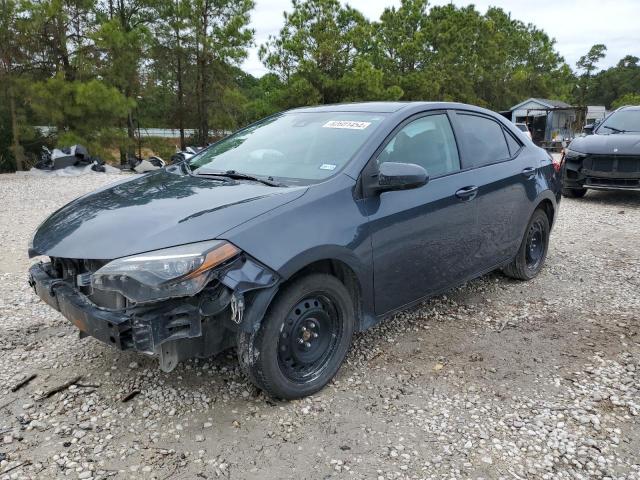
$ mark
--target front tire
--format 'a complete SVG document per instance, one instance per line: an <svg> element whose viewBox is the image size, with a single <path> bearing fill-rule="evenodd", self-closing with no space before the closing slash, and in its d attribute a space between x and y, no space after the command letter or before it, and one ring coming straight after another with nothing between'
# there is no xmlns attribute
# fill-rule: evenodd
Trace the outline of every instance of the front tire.
<svg viewBox="0 0 640 480"><path fill-rule="evenodd" d="M550 229L549 219L544 211L540 209L536 209L531 218L526 230L521 245L515 258L510 264L503 268L503 272L508 276L515 279L524 280L530 280L536 276L542 268L546 259L548 249Z"/></svg>
<svg viewBox="0 0 640 480"><path fill-rule="evenodd" d="M241 333L238 343L238 352L240 364L254 384L272 397L289 400L308 396L322 389L336 374L345 358L351 343L355 322L353 302L346 287L335 277L324 274L312 274L297 279L282 290L275 299L264 318L260 328L255 334Z"/></svg>
<svg viewBox="0 0 640 480"><path fill-rule="evenodd" d="M587 192L587 188L562 188L562 195L567 198L581 198L585 196Z"/></svg>

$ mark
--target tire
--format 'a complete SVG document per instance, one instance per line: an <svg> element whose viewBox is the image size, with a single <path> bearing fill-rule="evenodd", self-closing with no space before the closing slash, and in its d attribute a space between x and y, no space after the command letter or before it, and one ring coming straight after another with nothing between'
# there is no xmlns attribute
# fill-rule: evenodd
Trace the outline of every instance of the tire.
<svg viewBox="0 0 640 480"><path fill-rule="evenodd" d="M567 198L581 198L585 196L587 192L587 188L562 188L562 195Z"/></svg>
<svg viewBox="0 0 640 480"><path fill-rule="evenodd" d="M254 333L241 333L238 339L238 354L240 365L252 382L272 397L289 400L305 397L319 391L334 377L344 360L350 346L355 324L354 305L348 290L337 278L326 274L311 274L300 278L288 285L277 295L267 312L258 331Z"/></svg>
<svg viewBox="0 0 640 480"><path fill-rule="evenodd" d="M550 228L549 220L545 212L541 209L536 209L531 218L527 226L524 236L517 254L513 261L503 268L503 272L509 277L520 280L531 280L539 273L543 266L547 256L549 240Z"/></svg>

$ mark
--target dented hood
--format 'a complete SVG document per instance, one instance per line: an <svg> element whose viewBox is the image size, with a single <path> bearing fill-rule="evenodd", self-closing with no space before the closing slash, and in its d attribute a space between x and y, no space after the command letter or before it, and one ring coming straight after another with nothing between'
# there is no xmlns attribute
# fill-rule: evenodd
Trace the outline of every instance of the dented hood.
<svg viewBox="0 0 640 480"><path fill-rule="evenodd" d="M51 215L36 231L30 249L30 256L41 255L68 258L91 259L112 259L162 248L216 238L230 229L299 197L306 191L306 187L273 187L255 182L239 181L227 182L185 174L174 168L172 173L165 169L88 194L73 201Z"/></svg>
<svg viewBox="0 0 640 480"><path fill-rule="evenodd" d="M589 135L575 138L569 146L570 149L581 153L601 155L640 155L640 133L599 134Z"/></svg>

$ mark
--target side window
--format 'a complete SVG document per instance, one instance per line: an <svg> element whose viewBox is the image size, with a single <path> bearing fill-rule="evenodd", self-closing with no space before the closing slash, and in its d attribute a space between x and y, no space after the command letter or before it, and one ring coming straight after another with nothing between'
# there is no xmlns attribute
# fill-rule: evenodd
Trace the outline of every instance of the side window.
<svg viewBox="0 0 640 480"><path fill-rule="evenodd" d="M488 118L469 114L457 113L457 119L460 126L462 139L465 144L467 154L464 159L470 164L465 167L476 167L505 160L510 158L510 154L502 127L495 121Z"/></svg>
<svg viewBox="0 0 640 480"><path fill-rule="evenodd" d="M426 169L430 177L434 177L459 170L460 164L456 143L450 123L445 113L422 117L411 122L403 127L386 146L377 159L378 164L386 162L409 163L418 164Z"/></svg>
<svg viewBox="0 0 640 480"><path fill-rule="evenodd" d="M512 157L519 151L522 146L513 136L512 134L505 129L504 133L509 149L510 153Z"/></svg>

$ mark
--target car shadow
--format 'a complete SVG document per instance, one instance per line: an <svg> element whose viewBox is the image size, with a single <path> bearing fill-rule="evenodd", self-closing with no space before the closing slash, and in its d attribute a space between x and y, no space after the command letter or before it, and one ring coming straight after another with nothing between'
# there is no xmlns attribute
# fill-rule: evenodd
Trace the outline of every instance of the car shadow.
<svg viewBox="0 0 640 480"><path fill-rule="evenodd" d="M583 199L578 199L579 202L590 202L605 203L613 205L617 205L636 204L640 202L640 191L602 190L591 190L591 188Z"/></svg>

